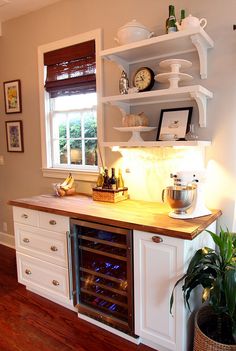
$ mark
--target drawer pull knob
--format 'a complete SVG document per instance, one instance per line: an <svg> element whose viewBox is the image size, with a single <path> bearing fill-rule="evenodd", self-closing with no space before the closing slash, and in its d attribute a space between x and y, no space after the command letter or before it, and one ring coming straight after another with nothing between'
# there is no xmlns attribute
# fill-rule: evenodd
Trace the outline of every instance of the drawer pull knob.
<svg viewBox="0 0 236 351"><path fill-rule="evenodd" d="M31 241L27 238L25 238L24 237L23 242L28 243Z"/></svg>
<svg viewBox="0 0 236 351"><path fill-rule="evenodd" d="M157 236L153 236L152 239L152 241L156 243L160 243L164 241L163 240L161 237Z"/></svg>
<svg viewBox="0 0 236 351"><path fill-rule="evenodd" d="M25 272L27 275L31 275L33 273L28 269L26 269Z"/></svg>
<svg viewBox="0 0 236 351"><path fill-rule="evenodd" d="M58 223L54 220L50 220L49 223L51 225L56 225Z"/></svg>
<svg viewBox="0 0 236 351"><path fill-rule="evenodd" d="M59 250L58 249L56 246L51 246L51 249L50 247L51 251L55 252Z"/></svg>
<svg viewBox="0 0 236 351"><path fill-rule="evenodd" d="M53 280L52 283L54 286L59 286L60 284L57 280Z"/></svg>
<svg viewBox="0 0 236 351"><path fill-rule="evenodd" d="M25 219L29 218L28 217L28 215L26 214L22 214L22 216L21 217Z"/></svg>

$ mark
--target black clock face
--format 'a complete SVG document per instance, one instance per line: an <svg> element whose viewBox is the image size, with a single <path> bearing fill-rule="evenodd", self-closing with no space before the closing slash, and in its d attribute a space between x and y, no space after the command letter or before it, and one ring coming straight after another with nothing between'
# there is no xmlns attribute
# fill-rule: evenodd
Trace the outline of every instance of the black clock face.
<svg viewBox="0 0 236 351"><path fill-rule="evenodd" d="M142 67L138 69L134 76L133 83L134 87L138 88L139 92L151 90L154 84L154 73L150 68L146 67Z"/></svg>

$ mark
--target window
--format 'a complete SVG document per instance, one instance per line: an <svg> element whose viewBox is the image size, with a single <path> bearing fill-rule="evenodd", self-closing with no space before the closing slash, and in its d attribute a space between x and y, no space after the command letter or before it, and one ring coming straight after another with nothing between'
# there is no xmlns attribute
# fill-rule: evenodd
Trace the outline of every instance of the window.
<svg viewBox="0 0 236 351"><path fill-rule="evenodd" d="M39 47L39 75L40 93L42 148L43 174L46 176L59 176L64 177L64 174L70 170L77 173L77 179L91 180L91 175L87 172L97 172L98 168L97 142L101 133L101 127L98 104L97 93L100 89L100 75L101 67L98 52L100 48L100 29L60 41Z"/></svg>
<svg viewBox="0 0 236 351"><path fill-rule="evenodd" d="M81 166L85 169L88 169L94 166L97 166L97 129L96 106L96 93L92 93L88 94L82 94L67 96L63 96L50 99L50 114L52 130L52 167L65 167L76 168L76 166Z"/></svg>

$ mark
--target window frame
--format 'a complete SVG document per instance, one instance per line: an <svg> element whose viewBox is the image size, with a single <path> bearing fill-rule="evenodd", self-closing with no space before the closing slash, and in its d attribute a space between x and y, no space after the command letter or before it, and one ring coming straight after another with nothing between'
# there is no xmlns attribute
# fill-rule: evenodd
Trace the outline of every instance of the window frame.
<svg viewBox="0 0 236 351"><path fill-rule="evenodd" d="M50 119L46 117L50 110L49 101L50 103L49 94L44 88L45 76L44 57L44 53L65 47L77 44L91 40L95 40L96 60L96 82L97 104L97 138L99 145L103 142L103 114L101 101L102 91L102 68L100 52L101 50L101 35L102 37L101 29L95 29L95 30L73 36L46 44L42 45L38 47L38 65L39 87L40 118L41 136L42 167L43 176L48 177L64 178L70 171L73 172L75 179L86 181L95 181L97 177L98 171L101 164L100 158L98 154L98 166L95 170L77 169L68 167L64 168L56 168L52 166L50 124ZM104 151L99 147L100 153ZM104 161L104 154L101 155Z"/></svg>

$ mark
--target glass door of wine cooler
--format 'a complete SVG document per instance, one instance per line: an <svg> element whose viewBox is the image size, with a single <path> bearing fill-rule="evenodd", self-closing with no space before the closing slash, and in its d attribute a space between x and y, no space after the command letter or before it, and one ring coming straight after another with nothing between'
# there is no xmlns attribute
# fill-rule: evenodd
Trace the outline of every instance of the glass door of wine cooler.
<svg viewBox="0 0 236 351"><path fill-rule="evenodd" d="M133 281L132 258L132 231L126 229L89 222L71 219L73 283L74 303L78 308L79 312L87 315L131 335L134 335L133 316Z"/></svg>

